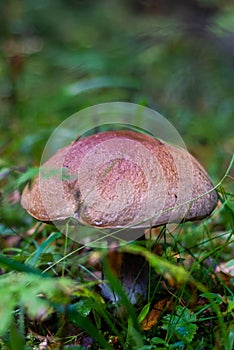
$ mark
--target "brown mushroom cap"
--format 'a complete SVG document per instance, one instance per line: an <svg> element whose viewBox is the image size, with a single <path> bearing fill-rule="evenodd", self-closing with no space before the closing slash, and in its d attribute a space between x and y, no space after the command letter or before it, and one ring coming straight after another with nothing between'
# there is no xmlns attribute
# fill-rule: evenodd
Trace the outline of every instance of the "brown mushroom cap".
<svg viewBox="0 0 234 350"><path fill-rule="evenodd" d="M27 185L22 193L21 204L32 216L41 221L50 222L57 222L72 218L77 219L80 223L101 228L111 228L131 226L142 227L157 226L171 222L177 222L200 219L209 215L216 206L218 199L217 194L206 172L193 156L184 150L163 142L148 135L129 130L119 130L102 132L78 140L68 146L57 151L40 169L40 174L31 185Z"/></svg>

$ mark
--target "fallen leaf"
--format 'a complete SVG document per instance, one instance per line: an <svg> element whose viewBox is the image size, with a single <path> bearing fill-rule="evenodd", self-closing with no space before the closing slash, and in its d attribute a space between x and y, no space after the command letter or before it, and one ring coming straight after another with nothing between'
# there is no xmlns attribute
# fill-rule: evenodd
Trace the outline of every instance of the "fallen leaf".
<svg viewBox="0 0 234 350"><path fill-rule="evenodd" d="M222 272L223 273L230 276L230 277L234 277L234 259L230 260L231 261L221 263L216 267L215 272L218 273Z"/></svg>
<svg viewBox="0 0 234 350"><path fill-rule="evenodd" d="M141 325L142 329L145 330L150 330L157 322L160 316L164 310L170 306L171 302L168 303L169 298L168 297L159 301L154 305L152 309L142 322Z"/></svg>

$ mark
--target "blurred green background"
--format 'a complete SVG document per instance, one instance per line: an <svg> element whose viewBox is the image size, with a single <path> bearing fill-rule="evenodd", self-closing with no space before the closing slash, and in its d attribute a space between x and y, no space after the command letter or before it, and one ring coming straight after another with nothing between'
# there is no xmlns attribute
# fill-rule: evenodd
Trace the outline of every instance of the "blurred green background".
<svg viewBox="0 0 234 350"><path fill-rule="evenodd" d="M229 163L234 146L234 7L233 0L220 1L216 0L178 0L174 1L162 0L102 0L98 1L88 0L0 0L0 42L1 46L0 65L0 148L1 166L6 163L18 166L37 166L40 162L41 153L50 134L64 119L83 108L99 103L114 101L126 101L143 104L157 110L173 124L181 135L190 151L204 164L215 183L224 173Z"/></svg>

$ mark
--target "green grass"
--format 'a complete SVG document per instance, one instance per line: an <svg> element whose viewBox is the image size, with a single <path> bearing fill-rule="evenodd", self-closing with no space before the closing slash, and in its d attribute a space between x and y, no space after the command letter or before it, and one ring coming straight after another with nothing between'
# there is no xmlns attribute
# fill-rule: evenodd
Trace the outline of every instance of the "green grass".
<svg viewBox="0 0 234 350"><path fill-rule="evenodd" d="M118 251L143 255L149 263L150 273L149 292L147 302L142 307L132 307L119 282L110 270L106 259L107 249L96 249L78 245L49 225L38 224L24 213L21 224L13 228L6 223L1 225L1 250L0 261L1 273L0 294L1 302L0 315L2 320L0 330L2 348L15 349L20 342L22 349L36 348L40 342L48 338L47 346L59 349L72 345L76 348L82 348L79 344L84 344L90 341L93 349L110 349L114 348L133 349L233 349L233 288L234 280L230 273L221 267L223 262L228 262L226 268L233 266L233 262L230 258L233 248L233 230L234 226L233 195L220 187L220 198L222 203L209 218L198 223L188 223L179 225L173 233L165 227L158 231L157 236L148 240L146 249L136 244L128 244L120 247ZM119 296L119 302L114 306L103 299L98 286L100 283L101 261L106 269L105 275L111 287ZM157 324L153 321L149 330L142 330L141 323L157 303L164 298L168 298L168 308L164 307L160 312ZM18 205L10 209L16 212L20 209ZM4 185L7 189L7 182L13 180L9 178ZM160 246L161 255L156 254ZM9 209L5 207L6 217Z"/></svg>

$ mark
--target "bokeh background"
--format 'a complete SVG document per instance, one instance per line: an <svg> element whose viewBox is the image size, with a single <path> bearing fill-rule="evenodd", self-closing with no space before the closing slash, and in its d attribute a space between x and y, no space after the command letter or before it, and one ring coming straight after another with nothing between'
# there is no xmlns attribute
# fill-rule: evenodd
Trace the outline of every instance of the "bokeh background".
<svg viewBox="0 0 234 350"><path fill-rule="evenodd" d="M67 117L80 110L98 103L114 101L126 101L142 104L158 111L174 125L183 138L188 148L207 169L215 183L222 177L229 163L234 146L234 7L233 0L158 0L36 0L0 0L0 43L1 47L0 62L0 145L1 166L9 164L21 167L39 165L42 151L51 133Z"/></svg>

